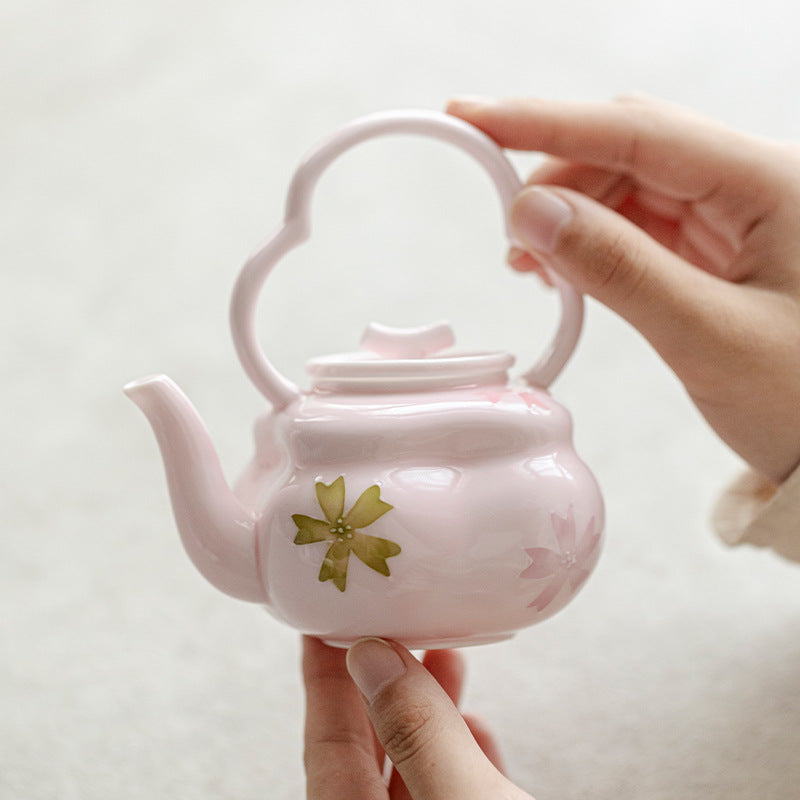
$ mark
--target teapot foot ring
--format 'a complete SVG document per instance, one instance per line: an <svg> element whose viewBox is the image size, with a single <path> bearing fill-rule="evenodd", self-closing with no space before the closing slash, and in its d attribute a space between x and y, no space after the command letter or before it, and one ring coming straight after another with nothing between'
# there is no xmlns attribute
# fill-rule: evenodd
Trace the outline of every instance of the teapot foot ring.
<svg viewBox="0 0 800 800"><path fill-rule="evenodd" d="M506 632L501 634L454 637L434 637L415 639L397 638L396 641L410 650L421 650L448 649L484 645L507 640L514 636L515 632ZM347 649L362 637L357 637L350 639L339 639L320 637L325 645L332 647ZM380 638L393 638L388 636Z"/></svg>

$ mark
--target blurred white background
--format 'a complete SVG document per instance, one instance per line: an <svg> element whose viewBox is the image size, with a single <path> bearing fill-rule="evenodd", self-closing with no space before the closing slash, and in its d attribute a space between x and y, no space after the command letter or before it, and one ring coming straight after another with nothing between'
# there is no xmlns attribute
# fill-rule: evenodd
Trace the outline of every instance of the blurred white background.
<svg viewBox="0 0 800 800"><path fill-rule="evenodd" d="M228 294L245 255L281 221L287 184L302 155L322 136L360 114L400 107L441 108L454 93L604 100L634 89L679 102L747 131L784 139L800 136L800 13L790 0L676 0L668 4L613 0L521 0L289 1L3 0L0 6L0 253L2 260L2 476L4 520L0 551L0 797L10 799L259 798L294 800L303 795L298 637L255 607L229 599L205 583L186 559L173 526L157 448L143 417L121 394L122 383L144 374L165 371L183 386L207 421L230 477L250 458L252 420L263 404L236 361L227 328ZM677 382L638 336L603 308L589 301L584 337L553 393L574 412L577 448L599 477L608 505L608 541L600 567L579 598L560 615L504 644L470 650L467 704L498 732L513 779L541 800L796 799L800 774L800 572L767 553L725 550L712 536L707 521L715 496L741 466L705 427ZM510 349L523 367L535 358L555 319L554 296L504 265L505 242L495 193L484 173L466 157L439 143L393 137L350 152L326 173L314 198L314 239L284 261L266 286L260 315L263 346L279 367L300 382L308 356L352 349L368 320L408 326L449 317L463 345ZM514 155L523 172L537 159Z"/></svg>

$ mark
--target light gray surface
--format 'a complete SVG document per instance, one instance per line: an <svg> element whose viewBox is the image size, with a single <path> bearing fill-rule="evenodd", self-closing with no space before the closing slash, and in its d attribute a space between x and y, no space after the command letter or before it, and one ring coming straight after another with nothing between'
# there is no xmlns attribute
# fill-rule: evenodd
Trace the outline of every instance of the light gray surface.
<svg viewBox="0 0 800 800"><path fill-rule="evenodd" d="M250 422L262 404L235 360L226 325L227 297L243 257L280 221L286 184L301 155L319 137L357 115L391 107L440 107L451 93L524 94L600 100L634 88L672 99L754 132L796 139L799 127L797 13L788 1L753 4L681 0L668 4L609 2L265 2L37 2L5 0L0 9L0 86L2 310L4 527L0 543L0 798L29 799L222 798L292 800L303 795L297 637L261 611L219 595L192 570L174 532L155 444L144 420L119 391L123 382L149 372L166 371L185 388L207 420L230 476L250 457ZM711 535L706 521L714 496L740 465L705 428L674 379L625 325L591 302L583 342L554 391L575 414L577 447L601 480L608 504L608 545L598 570L578 600L558 617L508 643L470 650L467 704L496 728L513 778L542 800L796 799L800 777L800 572L765 553L726 551ZM261 309L262 341L279 366L300 381L305 358L351 347L370 318L400 326L450 317L463 344L510 349L527 365L552 325L554 300L535 281L507 271L497 201L481 170L440 143L396 140L371 144L343 159L324 177L315 202L315 237L271 278Z"/></svg>

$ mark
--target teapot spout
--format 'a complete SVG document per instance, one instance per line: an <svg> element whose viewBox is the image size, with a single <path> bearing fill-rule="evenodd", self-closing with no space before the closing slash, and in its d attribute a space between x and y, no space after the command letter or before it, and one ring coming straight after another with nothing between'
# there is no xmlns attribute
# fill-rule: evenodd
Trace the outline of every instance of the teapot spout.
<svg viewBox="0 0 800 800"><path fill-rule="evenodd" d="M218 457L207 430L197 411L186 396L172 380L163 375L143 378L124 386L124 392L145 414L155 433L165 466L174 515L185 549L199 571L220 590L240 599L265 603L267 599L260 577L256 555L255 514L243 507L225 480Z"/></svg>

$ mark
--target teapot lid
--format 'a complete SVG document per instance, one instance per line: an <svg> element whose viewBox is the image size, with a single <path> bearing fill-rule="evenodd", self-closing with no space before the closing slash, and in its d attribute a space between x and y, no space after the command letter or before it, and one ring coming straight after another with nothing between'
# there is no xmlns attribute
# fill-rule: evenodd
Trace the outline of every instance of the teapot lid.
<svg viewBox="0 0 800 800"><path fill-rule="evenodd" d="M312 378L314 388L328 391L373 392L423 390L507 382L507 369L513 365L514 357L505 351L463 351L451 349L455 342L455 336L450 325L445 322L414 328L395 328L375 323L369 324L361 339L361 351L314 358L307 362L306 369Z"/></svg>

